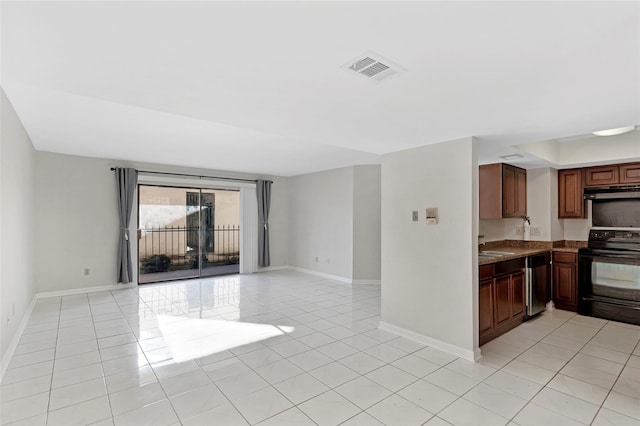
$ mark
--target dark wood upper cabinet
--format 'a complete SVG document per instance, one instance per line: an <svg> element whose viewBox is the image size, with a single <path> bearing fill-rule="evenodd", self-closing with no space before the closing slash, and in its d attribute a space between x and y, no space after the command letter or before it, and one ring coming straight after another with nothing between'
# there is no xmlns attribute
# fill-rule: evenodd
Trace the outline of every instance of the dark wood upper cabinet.
<svg viewBox="0 0 640 426"><path fill-rule="evenodd" d="M584 218L586 213L585 202L583 195L584 188L583 173L583 169L558 170L558 218Z"/></svg>
<svg viewBox="0 0 640 426"><path fill-rule="evenodd" d="M523 217L527 215L527 193L526 174L526 170L519 168L515 168L516 182L516 190L514 195L516 198L516 211L514 212L513 217Z"/></svg>
<svg viewBox="0 0 640 426"><path fill-rule="evenodd" d="M635 185L640 184L640 162L632 163L616 164L578 169L567 169L558 171L558 218L586 218L587 213L586 204L584 200L583 193L585 187L614 186Z"/></svg>
<svg viewBox="0 0 640 426"><path fill-rule="evenodd" d="M526 216L526 170L506 164L498 163L480 166L479 171L479 210L481 219L489 219L522 217Z"/></svg>
<svg viewBox="0 0 640 426"><path fill-rule="evenodd" d="M499 162L495 164L484 165L479 167L479 214L481 219L500 218L502 217L502 166Z"/></svg>
<svg viewBox="0 0 640 426"><path fill-rule="evenodd" d="M631 184L636 184L640 183L640 163L632 163L628 164L623 164L619 166L619 176L620 184L624 185Z"/></svg>
<svg viewBox="0 0 640 426"><path fill-rule="evenodd" d="M618 165L608 165L606 166L592 167L585 169L585 186L602 186L617 185L620 183L619 174L619 169Z"/></svg>

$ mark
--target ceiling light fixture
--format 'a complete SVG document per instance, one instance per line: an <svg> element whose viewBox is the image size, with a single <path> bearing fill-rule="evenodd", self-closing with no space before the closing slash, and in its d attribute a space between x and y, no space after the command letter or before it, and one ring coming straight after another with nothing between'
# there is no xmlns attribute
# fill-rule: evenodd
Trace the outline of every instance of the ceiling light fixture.
<svg viewBox="0 0 640 426"><path fill-rule="evenodd" d="M633 126L628 126L624 127L605 130L600 131L592 132L593 135L600 136L611 136L623 134L631 132L637 129L635 125Z"/></svg>

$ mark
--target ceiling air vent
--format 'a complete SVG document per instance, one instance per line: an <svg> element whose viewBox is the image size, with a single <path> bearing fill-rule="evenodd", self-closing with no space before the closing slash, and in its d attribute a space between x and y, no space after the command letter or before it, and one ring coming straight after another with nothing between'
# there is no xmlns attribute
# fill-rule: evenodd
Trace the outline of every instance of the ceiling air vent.
<svg viewBox="0 0 640 426"><path fill-rule="evenodd" d="M406 72L407 70L399 65L373 52L369 51L340 67L348 71L356 73L361 76L374 81L380 81L401 72Z"/></svg>
<svg viewBox="0 0 640 426"><path fill-rule="evenodd" d="M514 153L513 154L509 154L500 156L500 158L501 158L508 161L510 160L514 160L524 158L524 156L520 154Z"/></svg>

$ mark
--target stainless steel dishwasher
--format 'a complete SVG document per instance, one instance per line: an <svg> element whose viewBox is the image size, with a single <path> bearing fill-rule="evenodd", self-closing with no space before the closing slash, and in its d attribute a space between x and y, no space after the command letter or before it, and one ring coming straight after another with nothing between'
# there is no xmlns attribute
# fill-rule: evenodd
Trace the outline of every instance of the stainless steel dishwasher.
<svg viewBox="0 0 640 426"><path fill-rule="evenodd" d="M528 256L526 259L525 285L526 291L525 295L526 299L526 317L530 318L545 310L546 305L551 299L551 254L548 252L540 254Z"/></svg>

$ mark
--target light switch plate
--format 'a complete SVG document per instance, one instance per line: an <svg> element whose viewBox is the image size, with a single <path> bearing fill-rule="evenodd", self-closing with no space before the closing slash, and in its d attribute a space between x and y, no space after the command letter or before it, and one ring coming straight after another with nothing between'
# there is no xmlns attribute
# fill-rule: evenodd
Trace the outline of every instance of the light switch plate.
<svg viewBox="0 0 640 426"><path fill-rule="evenodd" d="M415 223L416 222L419 220L419 212L417 211L413 211L412 214L412 219Z"/></svg>

